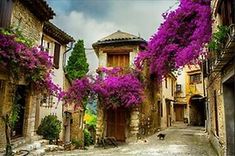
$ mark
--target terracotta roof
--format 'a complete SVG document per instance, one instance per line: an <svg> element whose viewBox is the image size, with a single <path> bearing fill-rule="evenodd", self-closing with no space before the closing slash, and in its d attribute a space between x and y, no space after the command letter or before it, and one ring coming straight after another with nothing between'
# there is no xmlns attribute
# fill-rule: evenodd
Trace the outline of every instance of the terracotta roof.
<svg viewBox="0 0 235 156"><path fill-rule="evenodd" d="M99 40L95 43L94 42L93 47L99 45L105 44L116 43L130 42L145 43L147 42L142 38L128 33L120 31L119 29L118 31Z"/></svg>
<svg viewBox="0 0 235 156"><path fill-rule="evenodd" d="M37 17L41 20L44 21L48 21L49 19L53 19L53 17L55 14L55 13L45 0L20 0L20 2L24 5Z"/></svg>
<svg viewBox="0 0 235 156"><path fill-rule="evenodd" d="M43 29L43 33L44 33L49 36L53 38L57 41L62 44L68 44L69 42L73 42L75 41L73 37L72 37L66 33L50 22L45 22Z"/></svg>

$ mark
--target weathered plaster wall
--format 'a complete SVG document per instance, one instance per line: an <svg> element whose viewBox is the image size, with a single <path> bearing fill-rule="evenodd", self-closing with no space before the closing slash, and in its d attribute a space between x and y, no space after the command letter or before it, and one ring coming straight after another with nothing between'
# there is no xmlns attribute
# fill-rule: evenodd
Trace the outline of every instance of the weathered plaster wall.
<svg viewBox="0 0 235 156"><path fill-rule="evenodd" d="M161 85L162 91L162 111L161 124L161 128L164 129L167 127L167 121L169 125L173 122L173 116L174 112L173 107L173 102L175 94L176 79L170 75L163 80ZM169 107L170 111L170 116L169 114L167 118L167 107L168 107ZM167 101L169 101L170 99L170 104L167 106ZM166 84L167 82L167 86Z"/></svg>

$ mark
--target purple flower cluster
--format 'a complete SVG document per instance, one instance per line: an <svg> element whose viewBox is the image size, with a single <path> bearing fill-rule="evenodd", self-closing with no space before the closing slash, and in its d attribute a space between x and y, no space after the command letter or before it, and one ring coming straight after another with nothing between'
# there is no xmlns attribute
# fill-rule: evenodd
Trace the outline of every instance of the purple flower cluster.
<svg viewBox="0 0 235 156"><path fill-rule="evenodd" d="M108 107L121 107L119 106L129 107L141 104L142 103L143 93L143 87L140 81L132 74L122 74L124 75L116 76L110 76L108 75L101 81L96 82L93 87L94 92L97 93L102 103Z"/></svg>
<svg viewBox="0 0 235 156"><path fill-rule="evenodd" d="M211 23L212 25L211 15L210 0L180 0L180 4L177 10L164 14L165 22L160 26L158 30L150 39L148 43L147 50L140 52L135 62L136 67L140 69L143 67L143 63L145 60L149 62L150 70L151 74L155 75L159 80L168 73L193 62L198 61L198 57L203 54L202 48L203 48L205 44L209 42L211 37Z"/></svg>
<svg viewBox="0 0 235 156"><path fill-rule="evenodd" d="M90 94L92 89L92 84L89 79L88 77L82 77L84 78L74 80L72 85L66 93L65 91L64 98L65 104L75 104L75 107L79 107L83 106L84 102L85 101L86 101Z"/></svg>
<svg viewBox="0 0 235 156"><path fill-rule="evenodd" d="M16 42L16 36L14 35L10 35L0 34L0 66L6 70L9 71L10 76L16 81L22 78L25 78L26 82L27 82L33 86L37 91L41 91L56 95L56 96L60 96L61 88L60 88L52 82L52 78L51 77L53 64L52 63L52 59L48 54L47 52L41 50L40 48L36 47L31 48L20 42Z"/></svg>
<svg viewBox="0 0 235 156"><path fill-rule="evenodd" d="M86 100L94 95L98 95L99 98L101 103L107 107L105 108L113 107L113 108L121 106L128 107L129 107L141 104L143 99L143 86L141 82L137 79L133 73L129 73L125 74L119 72L123 70L116 68L112 70L111 70L103 68L99 71L102 72L99 76L97 76L95 80L92 80L86 77L74 81L73 84L65 94L64 99L66 104L73 103L78 107L84 106L83 105L85 100Z"/></svg>

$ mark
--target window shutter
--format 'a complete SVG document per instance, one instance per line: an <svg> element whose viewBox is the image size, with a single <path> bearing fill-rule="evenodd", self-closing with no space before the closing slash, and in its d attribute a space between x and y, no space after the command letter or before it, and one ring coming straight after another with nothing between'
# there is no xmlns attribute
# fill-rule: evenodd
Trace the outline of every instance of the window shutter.
<svg viewBox="0 0 235 156"><path fill-rule="evenodd" d="M0 0L0 27L1 27L5 28L10 26L11 20L12 11L13 7L13 3L12 0Z"/></svg>
<svg viewBox="0 0 235 156"><path fill-rule="evenodd" d="M53 64L54 62L54 66L57 70L59 68L60 56L60 46L61 48L60 44L56 43L55 44L54 53L54 57Z"/></svg>

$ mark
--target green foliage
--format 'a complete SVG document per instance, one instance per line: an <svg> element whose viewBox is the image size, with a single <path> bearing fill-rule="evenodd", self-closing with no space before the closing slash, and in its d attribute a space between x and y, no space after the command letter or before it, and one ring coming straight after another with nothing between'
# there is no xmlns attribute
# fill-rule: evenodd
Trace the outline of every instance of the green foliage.
<svg viewBox="0 0 235 156"><path fill-rule="evenodd" d="M75 146L76 149L80 148L84 145L82 145L82 141L80 140L72 139L71 143Z"/></svg>
<svg viewBox="0 0 235 156"><path fill-rule="evenodd" d="M86 123L87 126L95 129L97 121L97 115L94 114L91 110L87 109L85 113L84 119Z"/></svg>
<svg viewBox="0 0 235 156"><path fill-rule="evenodd" d="M69 78L73 80L78 79L79 79L85 76L89 70L88 68L89 66L87 62L87 57L86 59L84 44L83 40L78 40L74 47L70 57L69 56L68 65L66 67L67 75L68 73Z"/></svg>
<svg viewBox="0 0 235 156"><path fill-rule="evenodd" d="M217 28L217 30L214 34L213 32L212 38L208 45L209 50L217 52L215 51L217 51L221 50L223 46L224 45L226 40L228 36L229 31L229 27L221 25L220 24Z"/></svg>
<svg viewBox="0 0 235 156"><path fill-rule="evenodd" d="M35 43L31 40L23 36L22 32L17 28L9 27L11 28L4 28L6 29L0 28L0 33L7 35L14 35L16 36L15 40L17 41L15 42L19 42L24 44L28 46L28 47L32 47L34 44Z"/></svg>
<svg viewBox="0 0 235 156"><path fill-rule="evenodd" d="M18 96L14 96L13 102L12 109L10 113L9 121L9 125L12 129L13 127L14 129L15 125L19 119L19 115L21 108L20 110L20 105L19 105L15 102L20 101L18 100L22 98L21 97L19 94Z"/></svg>
<svg viewBox="0 0 235 156"><path fill-rule="evenodd" d="M61 131L61 121L59 121L55 115L49 115L44 118L43 119L41 122L40 126L38 128L37 133L38 135L42 135L45 139L50 140L50 142L59 138L59 134Z"/></svg>
<svg viewBox="0 0 235 156"><path fill-rule="evenodd" d="M84 131L84 146L88 146L92 144L93 144L93 140L91 135L89 131L86 129L84 129L83 133Z"/></svg>

